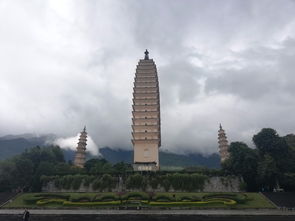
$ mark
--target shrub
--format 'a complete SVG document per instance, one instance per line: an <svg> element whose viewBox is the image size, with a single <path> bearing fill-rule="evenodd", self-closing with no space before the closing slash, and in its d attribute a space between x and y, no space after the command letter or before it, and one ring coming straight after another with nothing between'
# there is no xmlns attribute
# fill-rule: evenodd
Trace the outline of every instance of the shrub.
<svg viewBox="0 0 295 221"><path fill-rule="evenodd" d="M41 206L49 204L63 204L65 200L63 199L40 199L42 200L38 200L36 203L36 205Z"/></svg>
<svg viewBox="0 0 295 221"><path fill-rule="evenodd" d="M236 204L236 202L232 200L218 199L211 200L207 201L189 202L150 202L149 205L154 206L170 206L168 207L175 206L200 206L210 204L219 204L228 205L232 205Z"/></svg>
<svg viewBox="0 0 295 221"><path fill-rule="evenodd" d="M171 185L170 182L166 176L164 176L161 182L161 186L163 186L166 192L168 192L170 188Z"/></svg>
<svg viewBox="0 0 295 221"><path fill-rule="evenodd" d="M90 183L91 183L95 180L95 176L85 176L84 179L84 183L83 183L85 187L89 187Z"/></svg>
<svg viewBox="0 0 295 221"><path fill-rule="evenodd" d="M236 201L237 203L241 203L241 204L245 203L248 199L247 195L246 194L238 193L210 193L212 194L207 194L203 196L203 199L206 200L219 198L220 199L227 199Z"/></svg>
<svg viewBox="0 0 295 221"><path fill-rule="evenodd" d="M43 175L40 177L40 181L42 182L42 185L47 185L50 181L54 181L57 177L58 176L47 176Z"/></svg>
<svg viewBox="0 0 295 221"><path fill-rule="evenodd" d="M101 187L101 183L99 178L97 178L93 181L92 186L93 190L97 190Z"/></svg>
<svg viewBox="0 0 295 221"><path fill-rule="evenodd" d="M128 189L140 189L145 190L145 189L147 185L146 178L143 176L139 174L135 174L130 176L127 178L126 184Z"/></svg>
<svg viewBox="0 0 295 221"><path fill-rule="evenodd" d="M160 183L158 177L150 177L149 180L149 185L154 189L156 189Z"/></svg>
<svg viewBox="0 0 295 221"><path fill-rule="evenodd" d="M184 174L176 173L174 174L170 174L168 175L168 179L172 186L174 190L183 190L187 191L202 190L204 186L205 182L208 178L207 176L200 174L194 173L196 174Z"/></svg>
<svg viewBox="0 0 295 221"><path fill-rule="evenodd" d="M193 201L192 197L186 196L182 196L181 198L180 196L180 201L191 201L189 202Z"/></svg>
<svg viewBox="0 0 295 221"><path fill-rule="evenodd" d="M78 194L80 195L72 195L69 200L69 201L74 202L91 202L92 200L91 195L82 195Z"/></svg>
<svg viewBox="0 0 295 221"><path fill-rule="evenodd" d="M60 177L58 177L54 180L54 184L56 188L61 188L62 186L61 182Z"/></svg>
<svg viewBox="0 0 295 221"><path fill-rule="evenodd" d="M127 199L128 200L132 199L141 200L148 200L149 198L149 197L146 193L132 192L130 193L129 193L123 197L123 199Z"/></svg>
<svg viewBox="0 0 295 221"><path fill-rule="evenodd" d="M101 177L100 182L100 187L103 191L103 189L108 189L109 191L116 186L116 184L115 180L112 176L108 174L105 174Z"/></svg>
<svg viewBox="0 0 295 221"><path fill-rule="evenodd" d="M118 198L114 195L107 194L109 195L105 195L100 198L100 200L104 202L114 201Z"/></svg>
<svg viewBox="0 0 295 221"><path fill-rule="evenodd" d="M72 181L71 185L74 190L78 190L80 187L82 183L82 181L84 178L84 176L80 175L75 175L72 177Z"/></svg>
<svg viewBox="0 0 295 221"><path fill-rule="evenodd" d="M69 194L65 194L61 193L62 194L54 193L43 193L39 194L35 194L36 197L48 198L52 198L61 199L67 200L71 197L70 196Z"/></svg>
<svg viewBox="0 0 295 221"><path fill-rule="evenodd" d="M101 201L101 194L97 194L93 197L92 201L95 202Z"/></svg>
<svg viewBox="0 0 295 221"><path fill-rule="evenodd" d="M29 196L31 197L27 197L22 200L27 204L34 204L39 200L43 199L43 197L37 196Z"/></svg>
<svg viewBox="0 0 295 221"><path fill-rule="evenodd" d="M155 201L160 202L170 202L175 200L170 196L168 195L158 194L160 195L156 195L154 198Z"/></svg>
<svg viewBox="0 0 295 221"><path fill-rule="evenodd" d="M61 185L63 189L70 189L72 185L73 179L74 181L74 176L72 175L65 175L67 176L62 176L60 179Z"/></svg>
<svg viewBox="0 0 295 221"><path fill-rule="evenodd" d="M83 206L87 207L100 206L117 206L121 204L121 202L120 201L116 201L102 202L74 202L64 201L63 205L66 206L80 206L78 207Z"/></svg>

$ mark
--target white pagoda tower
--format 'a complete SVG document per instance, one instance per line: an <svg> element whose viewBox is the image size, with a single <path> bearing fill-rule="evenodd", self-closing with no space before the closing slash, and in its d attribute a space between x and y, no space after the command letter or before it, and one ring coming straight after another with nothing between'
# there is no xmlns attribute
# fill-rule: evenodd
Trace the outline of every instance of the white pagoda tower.
<svg viewBox="0 0 295 221"><path fill-rule="evenodd" d="M221 159L221 162L224 162L227 158L228 160L229 154L228 149L229 147L227 137L225 132L220 123L220 127L218 133L218 137L219 151Z"/></svg>
<svg viewBox="0 0 295 221"><path fill-rule="evenodd" d="M74 161L74 165L78 167L83 168L85 163L86 155L87 135L86 128L85 126L82 132L81 132L77 148Z"/></svg>
<svg viewBox="0 0 295 221"><path fill-rule="evenodd" d="M144 59L139 60L136 71L135 76L133 92L132 131L132 141L134 149L134 162L133 167L135 171L154 171L159 170L159 148L161 145L160 102L159 95L159 86L156 66L153 60L149 58L149 53L146 49Z"/></svg>

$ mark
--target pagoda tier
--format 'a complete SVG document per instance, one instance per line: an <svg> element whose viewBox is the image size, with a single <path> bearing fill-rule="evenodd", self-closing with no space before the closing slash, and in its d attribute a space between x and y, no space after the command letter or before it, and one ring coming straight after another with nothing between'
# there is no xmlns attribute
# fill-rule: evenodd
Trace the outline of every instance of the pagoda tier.
<svg viewBox="0 0 295 221"><path fill-rule="evenodd" d="M219 151L221 159L221 162L223 162L227 159L229 158L229 154L228 150L229 146L226 134L224 130L220 124L220 128L218 132L218 137Z"/></svg>
<svg viewBox="0 0 295 221"><path fill-rule="evenodd" d="M141 112L150 111L157 111L159 110L159 106L157 105L133 105L132 107L134 112L135 111L139 111L137 112L143 111Z"/></svg>
<svg viewBox="0 0 295 221"><path fill-rule="evenodd" d="M153 60L148 58L148 52L146 51L145 59L140 60L137 66L136 72L134 80L132 114L132 142L134 149L134 170L139 171L154 171L159 169L159 148L161 144L160 119L160 109L159 88L157 72L156 66Z"/></svg>

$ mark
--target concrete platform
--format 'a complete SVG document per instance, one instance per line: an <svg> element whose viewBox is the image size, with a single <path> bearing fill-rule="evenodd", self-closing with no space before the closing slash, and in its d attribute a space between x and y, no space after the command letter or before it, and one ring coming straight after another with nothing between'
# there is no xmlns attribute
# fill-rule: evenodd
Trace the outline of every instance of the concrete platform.
<svg viewBox="0 0 295 221"><path fill-rule="evenodd" d="M139 221L137 220L144 221L184 221L237 221L295 221L295 211L281 210L274 209L272 210L203 210L78 210L63 210L47 209L45 210L29 210L31 214L30 221L82 221L93 221L97 220L102 221ZM23 210L7 209L0 209L0 221L14 221L20 220Z"/></svg>

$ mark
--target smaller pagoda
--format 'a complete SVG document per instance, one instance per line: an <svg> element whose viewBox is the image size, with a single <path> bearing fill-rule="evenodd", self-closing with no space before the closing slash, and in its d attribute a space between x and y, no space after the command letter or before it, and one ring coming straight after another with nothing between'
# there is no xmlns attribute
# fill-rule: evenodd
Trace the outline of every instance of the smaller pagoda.
<svg viewBox="0 0 295 221"><path fill-rule="evenodd" d="M84 168L85 161L86 157L86 153L87 137L86 126L85 126L82 132L81 132L77 148L74 161L74 165L81 168Z"/></svg>
<svg viewBox="0 0 295 221"><path fill-rule="evenodd" d="M226 134L224 130L221 125L220 123L220 127L218 133L218 138L219 150L221 161L222 162L223 162L227 159L229 158L229 154L228 150L229 146Z"/></svg>

